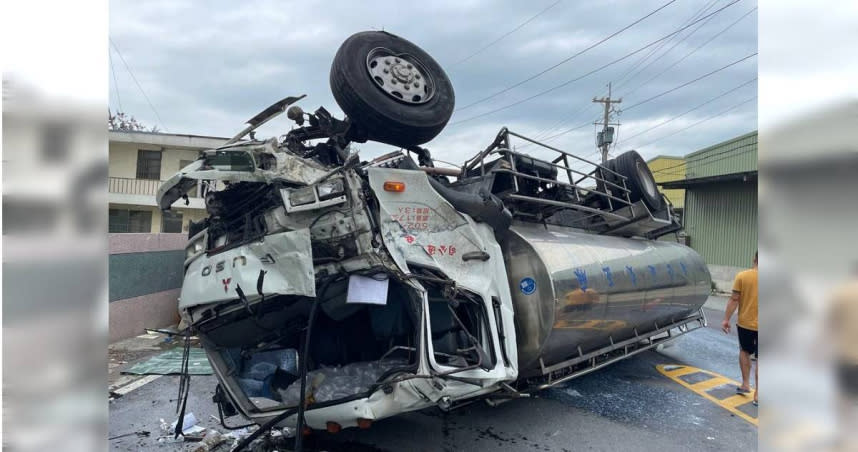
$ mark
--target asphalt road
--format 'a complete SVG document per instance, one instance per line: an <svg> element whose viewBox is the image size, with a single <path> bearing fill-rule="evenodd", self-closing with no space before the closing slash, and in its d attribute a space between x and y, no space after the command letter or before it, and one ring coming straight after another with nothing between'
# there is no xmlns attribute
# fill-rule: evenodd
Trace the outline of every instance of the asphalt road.
<svg viewBox="0 0 858 452"><path fill-rule="evenodd" d="M493 408L479 402L445 414L435 410L410 413L377 422L368 430L348 429L337 434L315 433L307 440L311 450L346 451L523 451L622 450L626 451L757 450L757 427L659 373L655 367L660 364L683 364L714 372L735 380L739 379L736 338L719 332L720 313L707 309L710 327L689 333L662 350L645 352L609 367L536 394L531 398L513 400ZM181 444L158 443L159 419L173 421L178 378L167 375L111 402L109 437L141 431L150 431L149 436L128 436L110 441L111 450L126 451L149 450L184 450ZM214 377L194 377L187 407L205 427L218 428L217 422L210 416L217 413L211 399L215 384Z"/></svg>

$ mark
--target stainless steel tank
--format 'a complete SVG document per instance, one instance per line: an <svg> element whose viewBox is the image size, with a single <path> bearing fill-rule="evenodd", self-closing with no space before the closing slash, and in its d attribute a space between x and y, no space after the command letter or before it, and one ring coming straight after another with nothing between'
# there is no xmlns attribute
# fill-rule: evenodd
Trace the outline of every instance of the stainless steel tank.
<svg viewBox="0 0 858 452"><path fill-rule="evenodd" d="M693 250L677 243L599 235L570 228L517 222L511 227L502 247L513 296L520 373L525 377L540 373L540 358L546 367L577 356L580 348L585 353L640 334L666 326L691 314L703 305L711 289L711 277L703 259Z"/></svg>

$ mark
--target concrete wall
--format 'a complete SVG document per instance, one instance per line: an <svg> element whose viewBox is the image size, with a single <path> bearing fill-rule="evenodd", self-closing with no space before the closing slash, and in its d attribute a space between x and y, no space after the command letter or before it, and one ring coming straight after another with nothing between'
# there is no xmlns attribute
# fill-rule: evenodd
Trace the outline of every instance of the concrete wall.
<svg viewBox="0 0 858 452"><path fill-rule="evenodd" d="M183 274L184 247L187 241L186 234L109 234L109 338L112 342L142 334L145 328L155 328L168 326L177 323L179 319L177 305Z"/></svg>
<svg viewBox="0 0 858 452"><path fill-rule="evenodd" d="M721 265L715 265L709 264L708 267L714 284L715 284L717 292L731 293L733 282L737 273L744 270L746 270L750 267L740 267Z"/></svg>

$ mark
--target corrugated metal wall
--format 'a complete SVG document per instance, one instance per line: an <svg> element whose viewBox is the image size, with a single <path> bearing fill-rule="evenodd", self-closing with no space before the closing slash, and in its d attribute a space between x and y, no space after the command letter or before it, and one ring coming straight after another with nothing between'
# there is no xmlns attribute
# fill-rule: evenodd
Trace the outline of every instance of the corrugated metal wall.
<svg viewBox="0 0 858 452"><path fill-rule="evenodd" d="M686 155L686 178L690 179L704 177L757 170L757 132L755 131Z"/></svg>
<svg viewBox="0 0 858 452"><path fill-rule="evenodd" d="M754 253L757 248L757 182L742 183L734 182L695 187L686 191L685 230L690 237L690 246L699 252L707 264L749 267Z"/></svg>

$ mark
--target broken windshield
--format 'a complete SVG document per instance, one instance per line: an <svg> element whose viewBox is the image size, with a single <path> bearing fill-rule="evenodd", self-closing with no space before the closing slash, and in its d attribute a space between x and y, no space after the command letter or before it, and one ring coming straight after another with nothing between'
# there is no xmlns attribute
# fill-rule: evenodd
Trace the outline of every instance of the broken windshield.
<svg viewBox="0 0 858 452"><path fill-rule="evenodd" d="M252 156L246 152L239 152L227 150L220 150L205 154L203 169L213 169L229 171L246 171L250 172L254 171L255 165Z"/></svg>

